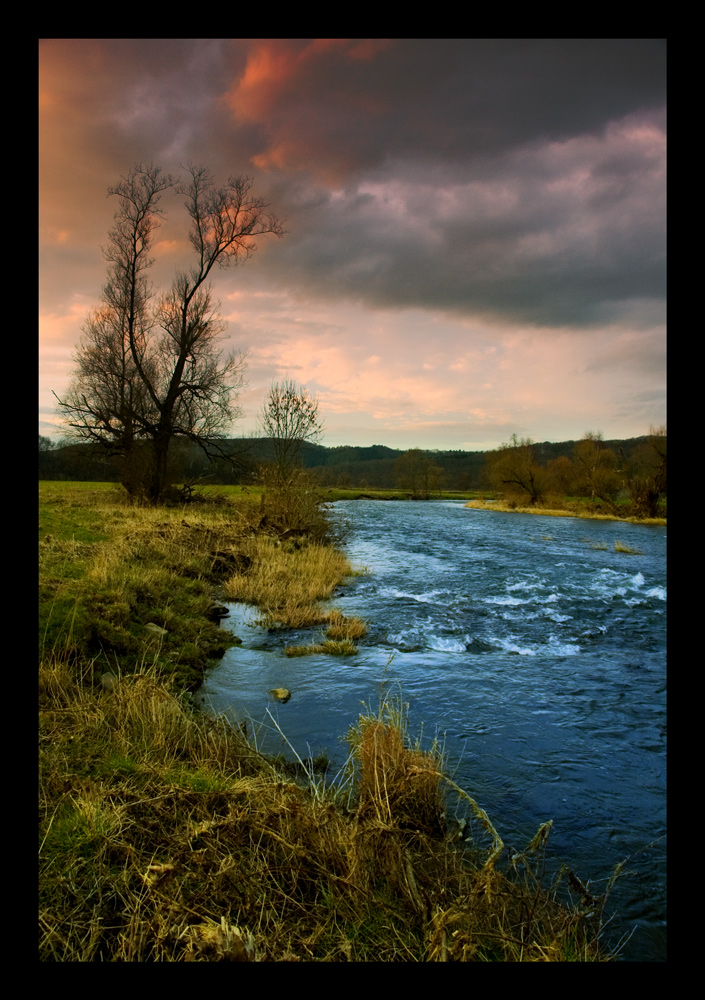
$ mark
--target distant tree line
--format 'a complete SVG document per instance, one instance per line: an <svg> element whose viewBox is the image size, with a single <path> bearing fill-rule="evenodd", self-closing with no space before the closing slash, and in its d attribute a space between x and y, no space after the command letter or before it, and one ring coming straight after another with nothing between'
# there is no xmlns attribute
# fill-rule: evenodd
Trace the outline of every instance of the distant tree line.
<svg viewBox="0 0 705 1000"><path fill-rule="evenodd" d="M382 445L328 447L305 440L299 442L296 463L307 470L322 486L360 489L401 489L416 497L432 496L440 490L463 492L493 490L522 505L538 504L553 496L588 496L608 510L628 501L644 516L652 516L666 496L666 433L663 427L639 438L604 441L599 433L588 433L579 441L537 443L515 437L494 451L393 449ZM256 482L263 466L276 466L283 454L281 439L272 436L226 439L221 444L229 459L208 458L198 446L188 441L176 442L170 453L169 479L173 482L203 482L215 484L247 484ZM91 443L59 443L39 436L39 479L120 482L120 463Z"/></svg>
<svg viewBox="0 0 705 1000"><path fill-rule="evenodd" d="M600 508L609 513L624 512L640 517L654 517L663 512L667 493L667 442L666 427L651 430L648 436L623 442L604 442L600 433L587 432L579 442L573 443L570 452L547 457L545 447L516 436L487 456L486 475L490 485L511 502L531 506L542 504L550 498L572 496L589 498Z"/></svg>

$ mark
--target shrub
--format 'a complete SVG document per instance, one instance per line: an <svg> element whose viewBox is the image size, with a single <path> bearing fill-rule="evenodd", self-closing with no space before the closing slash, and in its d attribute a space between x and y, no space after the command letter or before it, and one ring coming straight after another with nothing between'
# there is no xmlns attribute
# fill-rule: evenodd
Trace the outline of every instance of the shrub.
<svg viewBox="0 0 705 1000"><path fill-rule="evenodd" d="M261 500L261 513L260 528L271 532L282 538L306 538L318 544L341 544L345 530L343 526L333 526L327 514L324 497L320 487L305 470L296 468L282 471L275 467L263 467L260 471L260 482L264 488Z"/></svg>

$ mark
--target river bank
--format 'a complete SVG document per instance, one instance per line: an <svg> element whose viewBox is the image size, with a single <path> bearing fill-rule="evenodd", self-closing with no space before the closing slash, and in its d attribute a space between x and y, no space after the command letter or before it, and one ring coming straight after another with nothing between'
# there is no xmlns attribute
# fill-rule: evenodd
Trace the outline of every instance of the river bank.
<svg viewBox="0 0 705 1000"><path fill-rule="evenodd" d="M501 500L487 500L473 499L464 504L467 508L487 511L530 514L557 517L566 517L596 520L615 521L636 524L667 526L667 518L640 518L629 516L621 517L612 513L596 512L592 511L583 504L577 503L568 507L558 508L535 506L522 506L507 503Z"/></svg>
<svg viewBox="0 0 705 1000"><path fill-rule="evenodd" d="M402 705L388 701L362 715L348 733L349 769L345 784L329 787L303 762L296 781L279 762L260 753L244 728L197 712L190 696L191 687L230 641L219 625L213 601L258 561L277 566L283 549L299 578L310 548L295 535L247 548L264 518L256 504L137 508L98 484L40 484L39 831L40 958L45 961L601 961L609 959L599 941L600 922L611 884L586 909L561 904L557 885L537 890L537 874L550 827L541 828L511 869L500 864L501 842L483 807L447 778L439 747L424 748L410 735ZM465 803L490 835L491 844L461 844L447 822L449 791ZM283 577L283 599L260 604L265 617L287 604L290 577ZM343 580L350 564L337 564ZM316 595L331 593L327 582Z"/></svg>

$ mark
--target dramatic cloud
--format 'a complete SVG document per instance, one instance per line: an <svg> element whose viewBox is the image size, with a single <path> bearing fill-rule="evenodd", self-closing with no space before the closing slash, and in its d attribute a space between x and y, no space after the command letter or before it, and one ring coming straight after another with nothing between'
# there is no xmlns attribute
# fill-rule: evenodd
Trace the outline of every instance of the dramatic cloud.
<svg viewBox="0 0 705 1000"><path fill-rule="evenodd" d="M287 372L319 393L331 443L381 443L443 447L493 447L514 432L555 440L578 436L590 426L610 437L639 434L664 421L665 51L661 40L598 39L460 40L271 39L59 40L40 43L40 303L42 408L53 423L51 389L63 390L85 310L99 297L105 266L100 254L114 209L105 192L136 161L155 162L176 173L185 162L205 162L218 177L247 172L287 226L286 239L264 243L252 262L215 282L231 343L250 345L250 388L242 400L250 430L269 383ZM155 279L166 282L175 265L187 264L185 235L175 196L158 245Z"/></svg>

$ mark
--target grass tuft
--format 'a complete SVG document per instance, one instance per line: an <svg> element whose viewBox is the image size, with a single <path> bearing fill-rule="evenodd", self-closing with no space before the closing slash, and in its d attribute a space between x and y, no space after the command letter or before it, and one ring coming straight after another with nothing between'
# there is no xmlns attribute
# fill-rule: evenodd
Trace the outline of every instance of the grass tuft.
<svg viewBox="0 0 705 1000"><path fill-rule="evenodd" d="M630 546L618 540L614 544L614 551L619 553L630 554L635 554L640 555L644 554L642 550Z"/></svg>
<svg viewBox="0 0 705 1000"><path fill-rule="evenodd" d="M364 637L367 633L367 626L365 622L358 618L354 617L347 617L336 609L331 612L328 617L328 627L326 630L326 635L329 639L336 640L346 640L353 641Z"/></svg>
<svg viewBox="0 0 705 1000"><path fill-rule="evenodd" d="M244 540L241 551L251 562L247 572L234 575L225 582L224 590L228 599L257 605L261 610L261 624L298 628L321 625L329 620L330 612L321 607L319 603L329 599L340 582L351 573L351 567L344 554L332 546L311 544L301 548L288 548L269 536L255 536Z"/></svg>
<svg viewBox="0 0 705 1000"><path fill-rule="evenodd" d="M289 657L296 657L317 654L325 654L341 656L358 654L358 649L351 640L347 639L341 640L326 640L320 643L315 643L307 645L295 646L287 646L284 653Z"/></svg>

